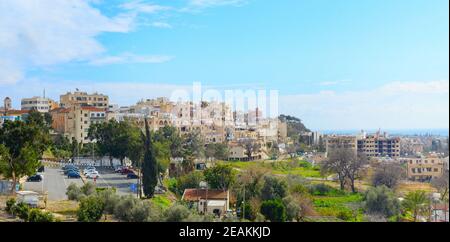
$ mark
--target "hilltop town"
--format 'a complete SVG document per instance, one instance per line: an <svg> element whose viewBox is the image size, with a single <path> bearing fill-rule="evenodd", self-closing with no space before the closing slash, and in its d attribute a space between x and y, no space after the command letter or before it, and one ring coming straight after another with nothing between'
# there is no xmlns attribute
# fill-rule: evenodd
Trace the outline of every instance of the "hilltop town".
<svg viewBox="0 0 450 242"><path fill-rule="evenodd" d="M41 134L33 137L34 141L41 140L43 147L36 148L40 153L24 161L30 167L20 170L5 168L0 175L0 190L6 213L2 217L7 220L28 220L17 215L5 199L17 193L22 202L43 209L48 216L62 221L81 220L100 220L100 218L86 218L79 214L83 203L90 203L85 197L106 196L116 199L118 208L99 211L112 221L171 221L172 213L186 212L183 221L231 221L235 220L270 221L448 221L448 206L444 206L448 198L448 137L428 135L405 135L391 136L385 132L368 133L364 131L351 135L324 134L309 130L299 118L283 115L273 118L268 117L259 109L238 112L224 102L175 102L163 97L138 101L135 105L124 107L110 103L108 95L78 91L61 94L58 102L46 97L22 98L19 110L13 109L12 100L7 96L0 111L1 138L5 148L0 156L6 163L9 156L14 162L13 154L7 154L9 139L17 137L21 129L29 128ZM123 215L128 209L119 205L133 200L144 211L139 218ZM414 196L421 196L425 206L418 213L402 203ZM370 200L378 197L386 199L383 210L377 210L377 206L370 207ZM155 175L152 185L148 187L149 174L147 169L151 169ZM147 167L153 156L155 166ZM10 176L12 170L17 173L14 177ZM68 215L60 212L69 209Z"/></svg>

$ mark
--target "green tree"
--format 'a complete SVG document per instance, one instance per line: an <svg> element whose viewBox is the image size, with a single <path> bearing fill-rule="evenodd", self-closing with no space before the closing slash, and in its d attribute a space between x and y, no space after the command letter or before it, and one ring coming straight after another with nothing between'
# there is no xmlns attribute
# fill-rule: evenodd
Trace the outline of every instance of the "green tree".
<svg viewBox="0 0 450 242"><path fill-rule="evenodd" d="M183 140L179 132L175 127L170 126L166 126L161 129L159 129L154 135L154 139L153 137L154 142L168 143L170 147L170 153L171 157L182 157L183 155Z"/></svg>
<svg viewBox="0 0 450 242"><path fill-rule="evenodd" d="M208 183L211 188L216 189L226 190L230 188L235 182L236 178L236 173L234 169L229 165L225 164L219 164L211 168L206 169L204 172L205 179Z"/></svg>
<svg viewBox="0 0 450 242"><path fill-rule="evenodd" d="M174 192L179 195L183 194L185 189L194 188L198 188L200 183L200 182L204 181L205 178L202 172L198 171L195 171L188 174L181 176L176 179L176 184Z"/></svg>
<svg viewBox="0 0 450 242"><path fill-rule="evenodd" d="M6 121L0 129L0 172L6 179L11 179L13 184L12 188L12 192L15 192L15 185L22 176L32 176L41 165L40 159L43 153L48 147L50 143L50 137L48 131L37 125L32 122L28 124L21 121Z"/></svg>
<svg viewBox="0 0 450 242"><path fill-rule="evenodd" d="M402 203L403 208L407 211L411 212L413 216L414 220L414 222L417 222L418 217L423 214L425 213L428 208L429 202L429 200L425 191L420 190L418 191L409 192L405 197L403 202Z"/></svg>
<svg viewBox="0 0 450 242"><path fill-rule="evenodd" d="M272 222L285 222L287 218L286 209L284 205L281 200L267 200L269 201L264 201L261 206L261 214L262 214L268 219Z"/></svg>
<svg viewBox="0 0 450 242"><path fill-rule="evenodd" d="M144 159L142 171L142 178L144 195L149 198L153 197L154 195L155 188L157 184L158 174L158 170L157 163L153 149L152 144L151 135L148 124L147 119L145 119L145 126Z"/></svg>
<svg viewBox="0 0 450 242"><path fill-rule="evenodd" d="M183 153L184 151L183 157L187 160L193 160L197 158L201 158L204 157L205 148L204 147L204 143L199 132L195 131L187 134L186 135L183 142Z"/></svg>
<svg viewBox="0 0 450 242"><path fill-rule="evenodd" d="M287 184L285 181L273 176L268 176L264 177L264 185L261 192L261 198L264 200L268 200L283 199L287 194Z"/></svg>
<svg viewBox="0 0 450 242"><path fill-rule="evenodd" d="M79 208L77 212L78 221L83 222L96 222L100 220L103 214L105 206L104 202L102 200L99 196L92 195L82 199L80 203Z"/></svg>
<svg viewBox="0 0 450 242"><path fill-rule="evenodd" d="M365 200L365 209L368 214L376 215L380 215L387 218L398 215L400 212L400 202L396 197L393 191L387 187L383 185L371 188L366 192L364 200Z"/></svg>
<svg viewBox="0 0 450 242"><path fill-rule="evenodd" d="M226 160L228 157L228 152L229 154L228 147L226 144L218 143L214 143L212 144L208 144L206 147L205 152L205 156L208 158L214 158L220 160Z"/></svg>

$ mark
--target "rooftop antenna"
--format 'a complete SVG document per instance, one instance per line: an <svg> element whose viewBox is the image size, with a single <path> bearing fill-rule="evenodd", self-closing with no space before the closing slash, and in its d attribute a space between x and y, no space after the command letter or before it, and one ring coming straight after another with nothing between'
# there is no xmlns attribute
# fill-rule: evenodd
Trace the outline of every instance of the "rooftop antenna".
<svg viewBox="0 0 450 242"><path fill-rule="evenodd" d="M45 87L43 90L43 98L45 99L46 94L45 91Z"/></svg>

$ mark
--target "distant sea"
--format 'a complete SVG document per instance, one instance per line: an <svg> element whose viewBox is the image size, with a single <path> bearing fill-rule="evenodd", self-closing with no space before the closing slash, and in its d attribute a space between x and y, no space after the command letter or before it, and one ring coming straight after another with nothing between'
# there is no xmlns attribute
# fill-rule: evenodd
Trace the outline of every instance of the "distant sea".
<svg viewBox="0 0 450 242"><path fill-rule="evenodd" d="M449 129L403 129L405 130L399 129L394 129L388 130L390 129L383 130L382 128L381 132L387 132L389 135L394 136L413 136L417 135L426 136L426 135L437 136L448 137L449 135ZM348 135L354 135L358 134L362 131L360 130L323 130L318 132L325 134ZM371 134L375 133L379 130L378 129L375 129L371 130L364 130L366 133Z"/></svg>

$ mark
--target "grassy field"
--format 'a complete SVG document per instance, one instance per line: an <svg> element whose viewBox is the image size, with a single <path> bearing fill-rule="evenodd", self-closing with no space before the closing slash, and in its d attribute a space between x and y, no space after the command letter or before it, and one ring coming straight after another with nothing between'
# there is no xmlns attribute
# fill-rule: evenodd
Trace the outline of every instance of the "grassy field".
<svg viewBox="0 0 450 242"><path fill-rule="evenodd" d="M362 216L361 203L363 199L363 195L358 193L356 194L347 193L342 195L332 194L321 196L313 196L313 204L316 212L321 216L326 216L335 217L344 221L355 222L362 221Z"/></svg>
<svg viewBox="0 0 450 242"><path fill-rule="evenodd" d="M314 178L322 178L319 167L313 166L308 162L295 159L292 159L284 161L263 161L241 162L226 162L233 167L240 170L245 170L255 166L259 167L263 167L269 170L276 175L298 175L303 177Z"/></svg>

